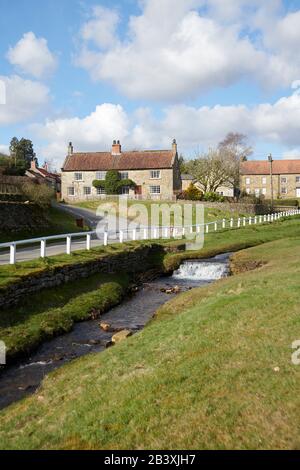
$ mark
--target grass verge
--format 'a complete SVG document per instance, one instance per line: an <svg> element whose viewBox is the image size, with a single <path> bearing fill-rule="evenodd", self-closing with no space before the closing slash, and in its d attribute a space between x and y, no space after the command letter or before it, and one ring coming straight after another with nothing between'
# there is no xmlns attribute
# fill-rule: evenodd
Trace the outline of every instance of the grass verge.
<svg viewBox="0 0 300 470"><path fill-rule="evenodd" d="M300 368L291 363L291 344L300 334L299 300L300 250L300 237L275 241L237 253L232 259L237 273L255 261L262 265L259 269L243 272L204 288L196 289L179 296L160 309L156 320L141 332L115 347L100 354L88 355L50 374L36 394L12 406L0 413L0 448L5 449L282 449L299 449L299 392Z"/></svg>

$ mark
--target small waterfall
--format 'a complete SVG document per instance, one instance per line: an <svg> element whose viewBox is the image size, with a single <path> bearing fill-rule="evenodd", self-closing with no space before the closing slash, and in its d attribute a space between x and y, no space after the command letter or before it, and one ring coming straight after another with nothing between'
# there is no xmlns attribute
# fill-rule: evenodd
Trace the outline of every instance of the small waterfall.
<svg viewBox="0 0 300 470"><path fill-rule="evenodd" d="M178 270L174 272L173 277L175 279L181 280L198 281L211 281L220 279L227 276L229 271L227 263L215 261L185 261Z"/></svg>

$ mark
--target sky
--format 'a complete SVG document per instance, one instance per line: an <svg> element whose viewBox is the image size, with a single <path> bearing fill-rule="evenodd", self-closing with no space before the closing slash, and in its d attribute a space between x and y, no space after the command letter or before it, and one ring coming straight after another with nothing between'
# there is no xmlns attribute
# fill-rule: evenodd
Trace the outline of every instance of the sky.
<svg viewBox="0 0 300 470"><path fill-rule="evenodd" d="M113 139L120 139L123 149L160 149L171 148L172 139L177 138L179 151L189 159L215 146L230 132L239 132L247 135L254 150L253 159L265 159L271 152L275 158L300 158L300 0L42 0L0 0L0 152L7 152L12 136L31 138L40 162L49 161L55 169L60 169L66 154L68 142L72 140L75 151L96 151L109 150Z"/></svg>

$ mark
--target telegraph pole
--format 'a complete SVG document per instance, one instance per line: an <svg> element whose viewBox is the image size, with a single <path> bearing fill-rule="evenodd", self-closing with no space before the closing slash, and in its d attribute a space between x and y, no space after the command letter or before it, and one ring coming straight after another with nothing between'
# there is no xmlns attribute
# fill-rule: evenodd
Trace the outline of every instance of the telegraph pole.
<svg viewBox="0 0 300 470"><path fill-rule="evenodd" d="M271 208L273 212L273 207L274 203L273 198L273 159L271 153L268 157L268 160L270 164L270 171L271 189Z"/></svg>

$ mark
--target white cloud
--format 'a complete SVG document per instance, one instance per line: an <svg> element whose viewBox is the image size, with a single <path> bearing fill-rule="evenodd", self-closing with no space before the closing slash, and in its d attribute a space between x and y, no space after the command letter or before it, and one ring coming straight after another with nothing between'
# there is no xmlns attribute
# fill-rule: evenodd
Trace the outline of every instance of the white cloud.
<svg viewBox="0 0 300 470"><path fill-rule="evenodd" d="M191 0L177 0L175 9L173 0L146 0L142 3L144 7L141 15L131 17L128 26L127 36L122 40L117 35L115 29L118 22L111 22L112 28L107 30L108 36L113 30L113 39L102 40L102 28L97 26L99 20L97 16L82 27L85 32L85 39L92 39L100 48L106 46L106 51L90 49L85 41L76 61L78 65L88 70L93 80L105 80L113 84L123 93L130 98L172 101L178 101L185 97L196 95L212 87L225 87L245 77L257 80L264 88L288 86L300 76L300 60L297 51L300 35L300 28L294 26L299 25L300 11L283 17L280 16L281 0L269 0L269 3L254 0L249 8L249 1Z"/></svg>
<svg viewBox="0 0 300 470"><path fill-rule="evenodd" d="M0 81L4 81L6 88L6 104L0 105L0 125L7 125L25 121L32 117L42 109L49 102L49 89L44 85L38 82L24 79L16 75L12 76L0 76Z"/></svg>
<svg viewBox="0 0 300 470"><path fill-rule="evenodd" d="M299 148L295 148L290 150L285 151L282 158L285 159L300 159L300 146Z"/></svg>
<svg viewBox="0 0 300 470"><path fill-rule="evenodd" d="M119 13L115 10L111 10L107 8L100 6L95 6L92 11L91 19L85 23L81 29L81 36L84 41L90 41L97 45L98 47L102 48L106 48L115 44L116 40L116 29L118 25L119 21Z"/></svg>
<svg viewBox="0 0 300 470"><path fill-rule="evenodd" d="M58 167L62 164L66 151L67 143L72 140L76 151L109 150L113 139L121 139L124 148L170 148L171 142L174 137L178 140L180 150L190 152L199 147L204 149L217 144L229 132L242 132L249 136L254 145L258 142L283 145L287 148L300 148L300 93L295 92L289 96L283 97L273 104L265 103L250 107L244 105L234 106L195 107L183 105L175 105L164 108L162 119L156 119L150 110L146 108L141 108L129 116L120 105L104 104L97 106L94 112L83 118L76 117L49 121L44 125L35 126L36 135L48 143L43 150L44 157L55 159Z"/></svg>
<svg viewBox="0 0 300 470"><path fill-rule="evenodd" d="M23 73L31 75L36 78L41 78L47 76L55 70L57 63L55 56L50 51L48 47L47 40L43 38L37 38L33 32L29 32L24 34L18 43L14 47L10 47L7 54L7 57L10 63L18 68Z"/></svg>
<svg viewBox="0 0 300 470"><path fill-rule="evenodd" d="M2 153L8 155L9 153L9 146L7 145L1 145L0 143L0 153Z"/></svg>

